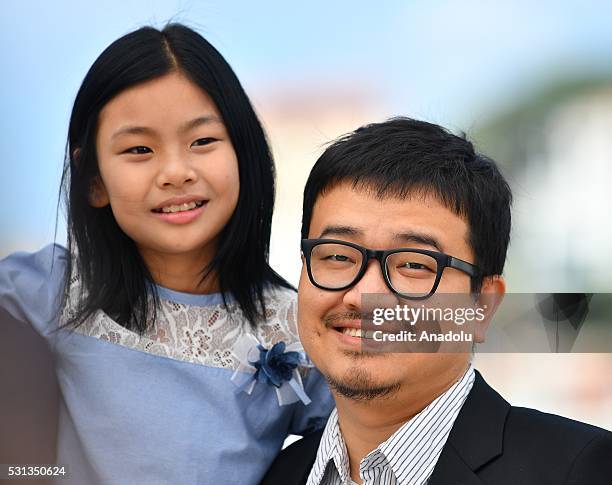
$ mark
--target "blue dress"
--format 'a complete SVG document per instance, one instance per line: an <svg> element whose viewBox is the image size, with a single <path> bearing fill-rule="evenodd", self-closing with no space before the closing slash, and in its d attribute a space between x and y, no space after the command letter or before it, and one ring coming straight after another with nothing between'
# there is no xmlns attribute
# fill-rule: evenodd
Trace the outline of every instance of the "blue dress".
<svg viewBox="0 0 612 485"><path fill-rule="evenodd" d="M290 345L298 344L295 292L283 289L268 290L266 294L267 321L253 330L244 321L237 306L230 301L230 313L223 307L220 294L196 295L181 293L158 287L161 303L155 328L140 336L119 325L100 310L75 330L58 329L71 310L70 303L60 312L60 301L68 253L62 246L50 245L36 253L15 253L0 262L0 306L19 321L29 324L48 341L56 359L56 373L61 395L58 428L58 464L68 464L71 478L57 483L100 484L257 484L289 434L303 434L323 427L333 405L326 382L315 368L300 369L304 390L312 401L309 405L298 402L280 405L275 386L259 381L249 394L232 382L232 375L249 375L240 370L239 342L245 343L245 336L267 348L280 341ZM71 291L78 291L78 279L73 282Z"/></svg>

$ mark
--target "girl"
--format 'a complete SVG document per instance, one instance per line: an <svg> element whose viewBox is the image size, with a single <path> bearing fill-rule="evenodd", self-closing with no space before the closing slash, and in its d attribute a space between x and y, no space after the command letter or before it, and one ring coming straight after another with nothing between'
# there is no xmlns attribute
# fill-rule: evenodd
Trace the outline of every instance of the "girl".
<svg viewBox="0 0 612 485"><path fill-rule="evenodd" d="M205 39L185 26L173 23L162 30L144 27L115 41L97 59L81 84L71 115L63 182L68 214L68 249L52 245L34 254L17 253L0 262L0 306L16 319L30 324L50 343L56 358L56 371L61 395L58 429L58 463L67 464L73 483L152 484L257 483L280 448L287 433L303 433L322 426L333 405L323 380L316 370L301 368L305 361L285 347L296 347L295 292L267 263L274 193L274 166L264 132L243 89L227 62Z"/></svg>

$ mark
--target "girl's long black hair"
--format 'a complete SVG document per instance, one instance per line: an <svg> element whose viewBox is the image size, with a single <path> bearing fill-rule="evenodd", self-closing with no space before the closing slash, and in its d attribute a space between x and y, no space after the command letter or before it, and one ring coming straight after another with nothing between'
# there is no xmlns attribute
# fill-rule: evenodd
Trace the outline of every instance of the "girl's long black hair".
<svg viewBox="0 0 612 485"><path fill-rule="evenodd" d="M65 326L77 326L100 308L125 328L141 333L155 323L159 299L150 273L132 240L118 226L110 207L95 208L89 203L92 185L99 174L97 161L96 138L99 113L110 100L127 88L178 70L184 74L211 97L220 112L237 156L239 168L240 190L236 209L221 234L217 254L206 268L202 268L203 279L214 270L227 307L226 294L231 294L252 326L265 317L264 289L268 285L291 286L268 265L271 224L274 201L274 163L264 132L247 96L232 69L219 52L200 35L186 26L174 23L168 25L161 31L151 27L143 27L116 40L98 57L86 75L76 97L70 119L66 157L62 180L62 189L67 213L69 261L65 279L64 306L69 300L72 280L79 275L81 291L75 301L70 300L71 310Z"/></svg>

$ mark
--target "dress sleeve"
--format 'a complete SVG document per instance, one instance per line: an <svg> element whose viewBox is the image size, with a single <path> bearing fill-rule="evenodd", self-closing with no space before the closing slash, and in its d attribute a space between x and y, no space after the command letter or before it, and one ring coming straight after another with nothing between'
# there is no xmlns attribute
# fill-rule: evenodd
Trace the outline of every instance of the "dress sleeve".
<svg viewBox="0 0 612 485"><path fill-rule="evenodd" d="M25 323L29 323L40 335L45 335L56 327L59 314L67 260L67 250L56 244L51 244L34 253L17 252L10 255L0 261L0 307L16 320Z"/></svg>
<svg viewBox="0 0 612 485"><path fill-rule="evenodd" d="M292 421L290 429L290 433L304 436L325 427L328 418L334 407L334 402L325 379L317 369L313 368L303 380L305 392L311 400L310 404L304 405L300 402L296 404L296 409Z"/></svg>

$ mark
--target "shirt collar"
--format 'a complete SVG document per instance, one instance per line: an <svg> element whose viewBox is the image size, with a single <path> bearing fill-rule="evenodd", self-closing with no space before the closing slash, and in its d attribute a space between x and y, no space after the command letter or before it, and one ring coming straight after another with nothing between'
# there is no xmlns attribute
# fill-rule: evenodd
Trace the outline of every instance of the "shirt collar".
<svg viewBox="0 0 612 485"><path fill-rule="evenodd" d="M431 474L436 464L443 447L447 440L455 420L473 385L475 375L471 363L463 376L447 390L433 401L424 409L398 429L388 440L377 447L386 457L399 483L423 483Z"/></svg>
<svg viewBox="0 0 612 485"><path fill-rule="evenodd" d="M321 439L314 464L308 478L307 485L319 485L322 481L328 466L336 468L332 471L338 474L342 482L345 484L350 476L349 471L349 463L348 454L338 423L337 409L333 408L328 420Z"/></svg>
<svg viewBox="0 0 612 485"><path fill-rule="evenodd" d="M403 425L388 439L367 455L362 461L360 466L361 470L390 466L398 483L424 483L431 474L450 433L455 420L473 385L475 374L471 364L460 379L419 413ZM335 467L329 472L338 474L341 483L350 483L349 461L347 449L338 424L337 410L334 409L324 430L313 467L306 485L320 485L328 467Z"/></svg>

